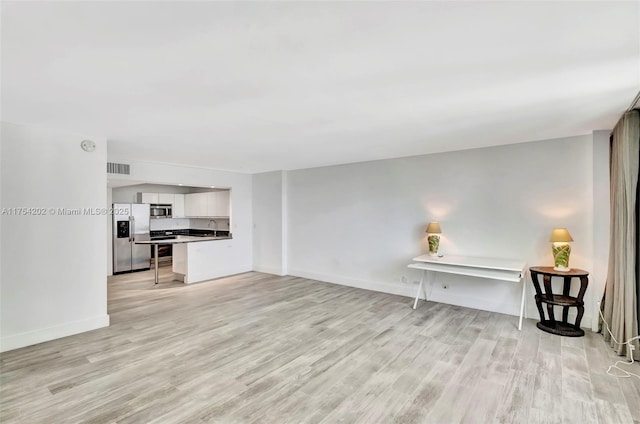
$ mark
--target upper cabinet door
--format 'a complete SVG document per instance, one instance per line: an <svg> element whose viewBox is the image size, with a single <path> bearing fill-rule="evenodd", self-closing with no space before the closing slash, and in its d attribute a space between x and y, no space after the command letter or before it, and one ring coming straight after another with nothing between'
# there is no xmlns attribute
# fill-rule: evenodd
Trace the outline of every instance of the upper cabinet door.
<svg viewBox="0 0 640 424"><path fill-rule="evenodd" d="M192 193L184 195L184 215L187 217L230 217L230 190L221 191L198 193ZM175 205L174 203L173 216L178 218L177 196Z"/></svg>
<svg viewBox="0 0 640 424"><path fill-rule="evenodd" d="M161 204L169 204L173 205L174 201L174 196L176 195L169 193L159 193L158 196L158 203Z"/></svg>
<svg viewBox="0 0 640 424"><path fill-rule="evenodd" d="M175 218L184 218L185 216L185 195L183 194L175 194L174 197L172 212L172 217Z"/></svg>
<svg viewBox="0 0 640 424"><path fill-rule="evenodd" d="M195 206L194 205L195 203L194 194L185 194L185 200L184 205L185 213L185 217L191 217L196 216L193 214Z"/></svg>
<svg viewBox="0 0 640 424"><path fill-rule="evenodd" d="M158 193L138 193L138 203L157 204L158 202Z"/></svg>
<svg viewBox="0 0 640 424"><path fill-rule="evenodd" d="M184 204L185 214L186 217L204 217L208 216L208 193L191 193L185 195L185 200Z"/></svg>
<svg viewBox="0 0 640 424"><path fill-rule="evenodd" d="M230 193L229 189L224 191L220 191L216 192L216 203L215 216L222 217L230 217Z"/></svg>
<svg viewBox="0 0 640 424"><path fill-rule="evenodd" d="M212 217L216 216L217 206L217 192L207 192L209 193L205 193L207 198L207 216Z"/></svg>

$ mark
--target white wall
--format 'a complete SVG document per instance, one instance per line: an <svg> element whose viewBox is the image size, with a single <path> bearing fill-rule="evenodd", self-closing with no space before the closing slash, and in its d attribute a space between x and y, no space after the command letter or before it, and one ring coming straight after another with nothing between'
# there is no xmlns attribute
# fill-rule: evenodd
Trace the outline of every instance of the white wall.
<svg viewBox="0 0 640 424"><path fill-rule="evenodd" d="M169 185L176 186L180 183L194 191L192 187L208 187L212 186L230 188L231 192L231 231L234 237L226 245L232 252L225 256L229 259L227 271L231 269L230 273L240 273L252 270L252 176L248 174L220 171L206 168L192 167L168 164L145 162L129 161L125 159L109 157L109 161L130 164L131 173L127 176L109 175L109 180L122 180L145 181L152 184Z"/></svg>
<svg viewBox="0 0 640 424"><path fill-rule="evenodd" d="M277 171L265 173L253 174L253 254L254 270L271 274L282 275L286 274L286 267L283 261L286 254L285 246L283 244L283 232L286 225L286 216L283 212L283 188L286 181L286 177L284 172Z"/></svg>
<svg viewBox="0 0 640 424"><path fill-rule="evenodd" d="M594 204L594 174L593 137L589 135L569 138L405 158L293 171L288 172L288 248L289 274L331 282L410 296L414 295L419 273L406 267L412 258L427 251L424 231L429 221L439 221L442 227L441 250L444 254L524 259L529 266L553 264L549 235L553 227L567 227L574 238L570 266L592 271L594 266L594 208L598 209L597 220L605 220L600 210L609 204ZM520 290L519 285L441 274L438 283L433 285L431 295L432 300L517 315ZM528 283L528 316L537 316L532 294L532 286ZM587 308L582 326L591 327L592 308ZM449 289L442 289L441 282L447 282Z"/></svg>
<svg viewBox="0 0 640 424"><path fill-rule="evenodd" d="M105 259L107 246L104 216L94 215L56 215L49 212L48 208L106 208L106 141L97 139L17 125L3 122L0 127L1 153L1 208L45 208L47 214L43 216L3 214L1 222L0 309L0 350L4 351L98 328L108 325L106 280L107 268ZM90 153L84 152L79 145L85 137L97 142L96 150Z"/></svg>

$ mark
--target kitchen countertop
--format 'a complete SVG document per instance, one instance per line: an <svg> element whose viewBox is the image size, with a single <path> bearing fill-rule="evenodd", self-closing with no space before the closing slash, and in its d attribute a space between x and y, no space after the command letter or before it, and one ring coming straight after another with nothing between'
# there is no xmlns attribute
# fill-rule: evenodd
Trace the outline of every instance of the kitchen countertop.
<svg viewBox="0 0 640 424"><path fill-rule="evenodd" d="M177 235L175 238L158 240L136 240L134 244L146 244L150 245L157 244L159 245L164 244L173 244L186 243L199 242L221 240L228 240L233 238L229 236L189 236Z"/></svg>
<svg viewBox="0 0 640 424"><path fill-rule="evenodd" d="M151 230L150 233L151 238L155 239L156 237L175 236L179 235L186 236L196 236L200 237L205 236L230 236L231 234L229 230L203 229L181 228L179 229L155 230Z"/></svg>

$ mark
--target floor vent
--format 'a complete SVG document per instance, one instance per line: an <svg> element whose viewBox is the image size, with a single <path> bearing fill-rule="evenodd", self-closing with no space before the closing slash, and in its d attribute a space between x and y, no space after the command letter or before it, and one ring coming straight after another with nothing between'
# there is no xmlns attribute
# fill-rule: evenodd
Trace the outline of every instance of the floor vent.
<svg viewBox="0 0 640 424"><path fill-rule="evenodd" d="M108 162L107 165L107 173L113 174L117 174L130 175L130 165L128 164L122 164L118 163Z"/></svg>

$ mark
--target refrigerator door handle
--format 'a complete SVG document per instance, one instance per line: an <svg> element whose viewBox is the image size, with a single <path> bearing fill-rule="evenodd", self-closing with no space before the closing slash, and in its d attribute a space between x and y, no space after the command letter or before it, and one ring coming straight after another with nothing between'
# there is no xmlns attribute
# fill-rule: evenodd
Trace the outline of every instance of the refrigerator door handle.
<svg viewBox="0 0 640 424"><path fill-rule="evenodd" d="M131 231L130 233L131 237L131 241L135 242L135 217L133 216L130 217L131 225Z"/></svg>

